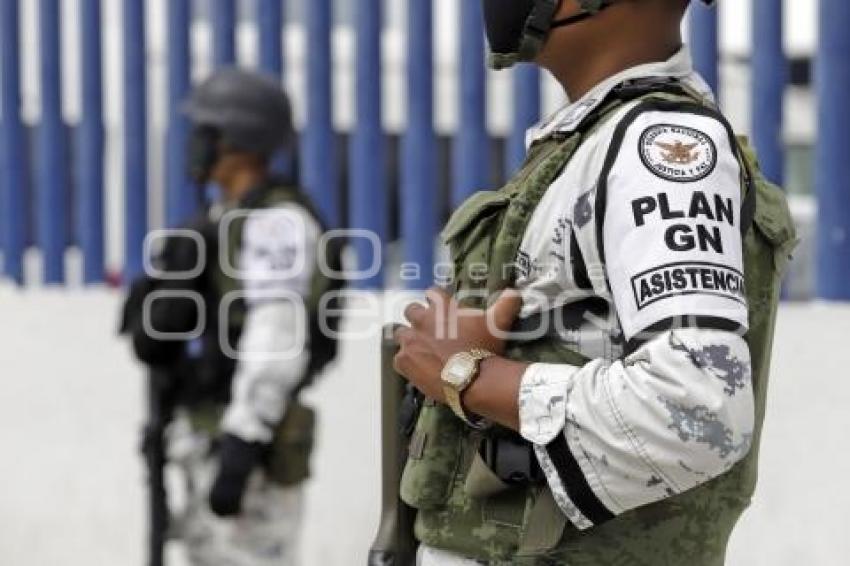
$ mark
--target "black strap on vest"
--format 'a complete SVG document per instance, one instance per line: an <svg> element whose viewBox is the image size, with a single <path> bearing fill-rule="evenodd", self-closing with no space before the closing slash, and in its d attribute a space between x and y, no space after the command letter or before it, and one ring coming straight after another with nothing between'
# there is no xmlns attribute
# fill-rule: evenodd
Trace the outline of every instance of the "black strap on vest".
<svg viewBox="0 0 850 566"><path fill-rule="evenodd" d="M656 93L691 98L696 102L705 103L697 94L686 87L677 79L673 77L645 77L625 81L612 89L598 106L596 111L590 113L575 130L585 134L608 114L607 110L612 106L620 107L643 97Z"/></svg>
<svg viewBox="0 0 850 566"><path fill-rule="evenodd" d="M742 238L746 236L754 221L757 204L757 189L754 172L751 169L749 162L744 155L740 145L736 143L736 148L739 155L739 160L743 166L743 172L745 177L746 191L743 200L741 211L741 230Z"/></svg>

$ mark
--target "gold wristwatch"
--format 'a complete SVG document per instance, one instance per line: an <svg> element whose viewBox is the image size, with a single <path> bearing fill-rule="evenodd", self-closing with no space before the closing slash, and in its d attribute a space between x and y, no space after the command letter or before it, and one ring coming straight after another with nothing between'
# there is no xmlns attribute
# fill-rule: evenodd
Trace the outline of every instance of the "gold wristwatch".
<svg viewBox="0 0 850 566"><path fill-rule="evenodd" d="M471 426L476 426L466 413L461 403L461 395L465 389L469 387L478 375L481 361L495 355L487 350L479 349L473 349L467 352L460 352L449 358L441 373L441 377L445 399L447 404L457 416Z"/></svg>

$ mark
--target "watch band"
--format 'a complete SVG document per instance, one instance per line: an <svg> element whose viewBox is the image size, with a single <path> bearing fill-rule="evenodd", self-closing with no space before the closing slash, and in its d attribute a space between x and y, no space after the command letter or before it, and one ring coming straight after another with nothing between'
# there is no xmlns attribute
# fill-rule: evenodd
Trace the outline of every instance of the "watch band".
<svg viewBox="0 0 850 566"><path fill-rule="evenodd" d="M478 375L480 367L476 367L475 373L464 388L459 389L447 383L443 384L444 395L446 403L455 414L468 425L476 429L479 425L470 418L463 407L461 396L463 392L469 387ZM483 349L475 348L468 351L467 354L480 366L480 362L495 355L493 353Z"/></svg>

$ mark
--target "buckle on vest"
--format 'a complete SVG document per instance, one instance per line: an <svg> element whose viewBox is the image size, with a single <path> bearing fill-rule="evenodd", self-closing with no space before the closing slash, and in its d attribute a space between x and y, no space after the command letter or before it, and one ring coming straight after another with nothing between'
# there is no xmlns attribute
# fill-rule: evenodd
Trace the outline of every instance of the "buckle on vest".
<svg viewBox="0 0 850 566"><path fill-rule="evenodd" d="M489 435L481 442L480 455L486 464L501 481L513 486L522 486L541 482L544 477L531 444L518 437L514 438L500 435Z"/></svg>

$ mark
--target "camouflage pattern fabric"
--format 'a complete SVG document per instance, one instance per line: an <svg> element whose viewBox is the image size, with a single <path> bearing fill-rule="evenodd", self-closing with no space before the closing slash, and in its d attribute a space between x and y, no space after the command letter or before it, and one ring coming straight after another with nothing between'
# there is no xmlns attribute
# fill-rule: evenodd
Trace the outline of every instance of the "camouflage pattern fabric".
<svg viewBox="0 0 850 566"><path fill-rule="evenodd" d="M758 174L754 156L742 139L742 159L755 177L756 209L754 224L745 237L744 250L750 329L745 338L750 348L756 401L756 426L749 455L727 473L692 490L621 515L607 523L582 532L570 526L556 508L542 517L535 509L545 509L548 488L544 483L508 488L490 497L471 498L466 478L482 437L466 427L446 408L433 405L424 408L411 443L411 456L403 475L401 496L418 511L415 534L423 544L489 564L603 566L723 565L727 541L736 521L748 505L756 483L759 439L764 416L769 363L781 275L795 241L794 226L782 192ZM581 132L566 136L552 136L534 145L521 172L503 190L475 194L454 214L442 235L450 246L455 267L457 298L469 306L486 307L486 296L508 286L513 275L502 267L512 265L529 219L542 195L574 154L582 138ZM550 338L508 345L507 355L513 359L583 365L586 360ZM700 435L718 443L720 449L736 450L742 448L724 444L724 433L713 428L709 410L698 415L675 413L683 435ZM687 353L717 371L734 391L737 385L735 363L721 352L704 351ZM547 524L560 526L544 545L539 532ZM612 110L609 106L596 112L603 115ZM651 94L643 99L671 97Z"/></svg>
<svg viewBox="0 0 850 566"><path fill-rule="evenodd" d="M258 470L251 478L243 500L243 510L239 518L225 519L215 516L210 509L207 501L209 490L216 473L217 462L210 450L213 435L193 428L187 417L180 417L169 429L169 458L185 475L187 490L184 508L176 510L173 521L174 535L184 544L190 563L194 566L295 566L299 565L298 548L303 511L303 485L283 487L269 480L263 472Z"/></svg>

